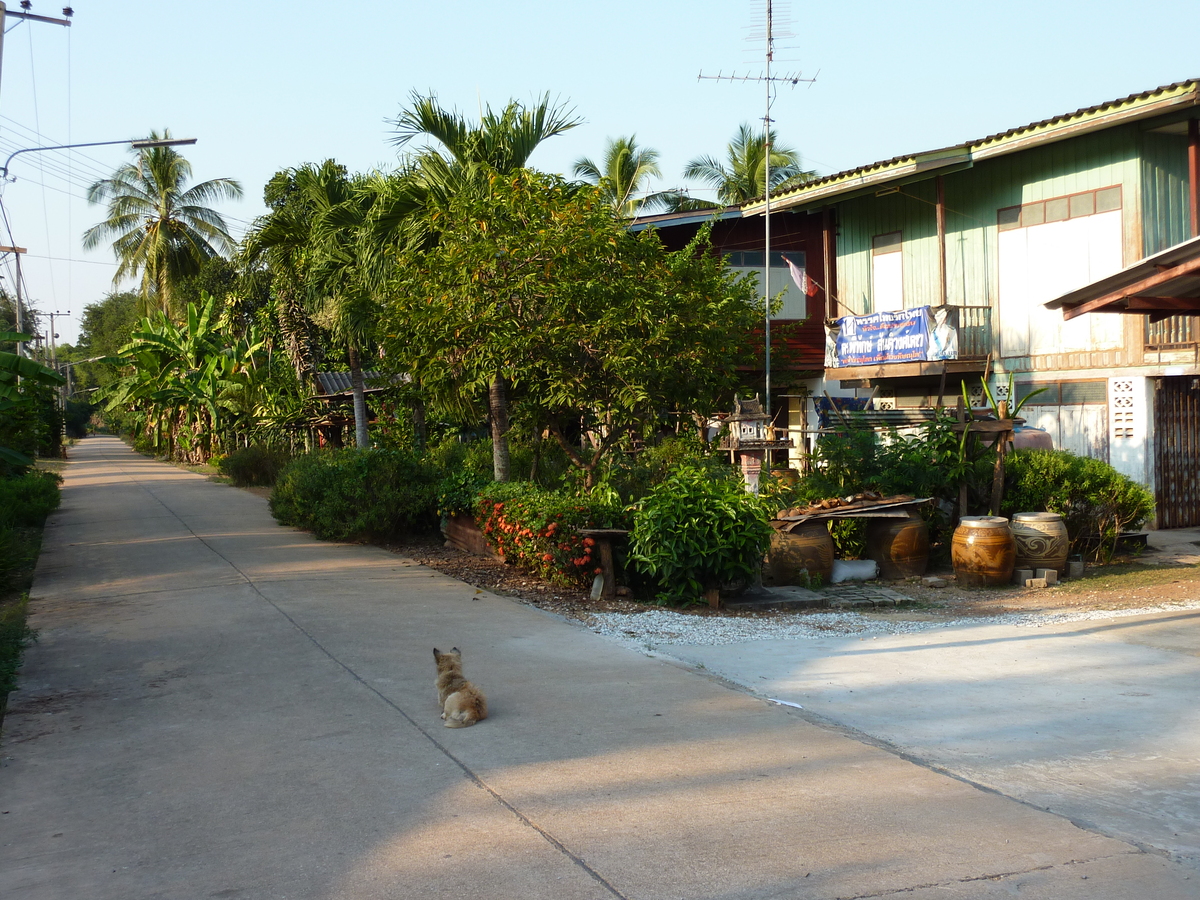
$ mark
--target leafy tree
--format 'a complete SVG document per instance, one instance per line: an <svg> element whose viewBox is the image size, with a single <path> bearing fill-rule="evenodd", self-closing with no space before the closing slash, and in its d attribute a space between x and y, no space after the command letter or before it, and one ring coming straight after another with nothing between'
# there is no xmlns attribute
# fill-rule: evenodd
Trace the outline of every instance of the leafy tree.
<svg viewBox="0 0 1200 900"><path fill-rule="evenodd" d="M63 384L64 379L57 373L34 360L0 349L0 475L19 474L33 464L32 455L48 445L57 446L57 435L46 434L46 424L56 425L57 404L47 388ZM0 342L11 344L32 340L30 334L0 331Z"/></svg>
<svg viewBox="0 0 1200 900"><path fill-rule="evenodd" d="M701 181L716 190L719 205L686 198L691 207L739 205L766 194L766 148L762 135L747 124L742 124L734 137L727 146L725 162L711 156L700 156L690 161L684 169L684 177ZM774 130L770 134L771 189L775 190L787 182L802 183L814 177L815 173L802 170L798 151L778 144Z"/></svg>
<svg viewBox="0 0 1200 900"><path fill-rule="evenodd" d="M415 91L411 96L411 104L393 123L396 127L395 144L403 146L417 137L429 137L440 144L445 155L430 151L419 157L409 177L420 206L426 209L445 208L461 193L487 194L493 173L512 174L525 168L532 153L541 142L577 126L582 122L562 104L552 104L547 93L529 108L514 100L497 113L488 105L477 124L469 123L459 112L441 107L435 95L424 96ZM502 373L497 372L489 385L488 398L493 444L495 478L499 481L508 481L510 468L508 439L509 421L508 386ZM431 231L439 230L431 221Z"/></svg>
<svg viewBox="0 0 1200 900"><path fill-rule="evenodd" d="M171 316L179 307L174 294L180 279L199 272L202 261L235 249L223 218L207 204L224 199L240 199L243 191L237 181L223 177L187 187L192 174L191 164L172 147L153 147L136 150L136 162L123 165L110 178L97 181L87 190L90 203L107 203L107 218L84 232L83 247L91 249L111 239L113 252L119 264L113 285L128 277L140 277L145 311L156 308ZM170 130L163 130L162 139L170 139ZM152 131L150 138L156 141L160 137Z"/></svg>
<svg viewBox="0 0 1200 900"><path fill-rule="evenodd" d="M662 173L658 163L659 154L656 149L637 146L636 136L610 138L599 166L589 158L581 158L574 164L574 175L598 186L603 201L610 205L618 216L629 218L663 205L669 195L664 193L646 194L645 184L651 177L661 177Z"/></svg>
<svg viewBox="0 0 1200 900"><path fill-rule="evenodd" d="M746 336L761 314L753 286L725 271L723 261L707 251L707 230L684 250L669 254L653 232L631 233L593 191L581 190L557 177L527 171L489 176L488 193L462 192L444 209L434 210L440 237L435 247L402 255L393 277L385 346L389 359L403 364L423 383L473 397L488 391L495 412L495 385L503 384L513 411L533 434L547 428L592 487L603 461L626 433L656 424L665 412L708 413L736 383L736 365L747 347ZM581 419L593 439L591 452L582 452L575 438Z"/></svg>

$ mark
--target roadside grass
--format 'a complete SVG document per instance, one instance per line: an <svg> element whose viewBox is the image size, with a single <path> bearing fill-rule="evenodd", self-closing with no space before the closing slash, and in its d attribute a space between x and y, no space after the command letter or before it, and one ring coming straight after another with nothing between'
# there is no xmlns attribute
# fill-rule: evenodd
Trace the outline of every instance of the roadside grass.
<svg viewBox="0 0 1200 900"><path fill-rule="evenodd" d="M1154 566L1135 563L1124 563L1086 569L1083 577L1060 583L1058 591L1066 594L1099 591L1111 591L1128 590L1182 582L1200 582L1200 565Z"/></svg>
<svg viewBox="0 0 1200 900"><path fill-rule="evenodd" d="M0 725L2 725L9 692L15 689L24 649L36 639L36 632L27 625L28 597L42 541L45 507L37 513L29 512L27 507L15 505L6 510L5 523L0 526ZM64 460L39 460L37 469L59 474L65 465ZM59 505L56 487L50 508Z"/></svg>

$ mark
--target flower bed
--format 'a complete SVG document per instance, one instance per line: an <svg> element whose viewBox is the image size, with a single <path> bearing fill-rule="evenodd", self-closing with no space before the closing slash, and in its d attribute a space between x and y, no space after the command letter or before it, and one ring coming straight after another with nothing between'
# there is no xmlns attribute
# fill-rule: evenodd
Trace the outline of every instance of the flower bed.
<svg viewBox="0 0 1200 900"><path fill-rule="evenodd" d="M562 584L586 585L600 570L595 539L577 534L583 528L626 527L623 510L612 502L589 497L576 497L553 491L548 491L527 483L491 484L482 491L475 505L475 519L485 537L503 559L545 579Z"/></svg>

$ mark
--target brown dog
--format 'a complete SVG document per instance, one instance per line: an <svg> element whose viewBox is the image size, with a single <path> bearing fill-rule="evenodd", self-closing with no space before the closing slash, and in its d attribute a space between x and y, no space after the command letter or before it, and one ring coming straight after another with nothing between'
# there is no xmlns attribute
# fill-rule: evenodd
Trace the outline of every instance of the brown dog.
<svg viewBox="0 0 1200 900"><path fill-rule="evenodd" d="M446 727L453 728L468 727L487 717L487 704L484 694L462 676L461 650L454 648L445 654L434 648L433 652L438 673L436 682L440 705L443 709L442 718Z"/></svg>

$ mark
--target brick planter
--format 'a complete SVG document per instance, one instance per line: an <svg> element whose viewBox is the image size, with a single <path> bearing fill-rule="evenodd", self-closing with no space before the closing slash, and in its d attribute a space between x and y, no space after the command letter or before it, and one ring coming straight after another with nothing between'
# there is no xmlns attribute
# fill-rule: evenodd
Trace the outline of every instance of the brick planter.
<svg viewBox="0 0 1200 900"><path fill-rule="evenodd" d="M455 514L444 519L442 526L442 532L448 543L460 550L475 555L499 558L487 541L485 537L475 522L472 516L463 514Z"/></svg>

